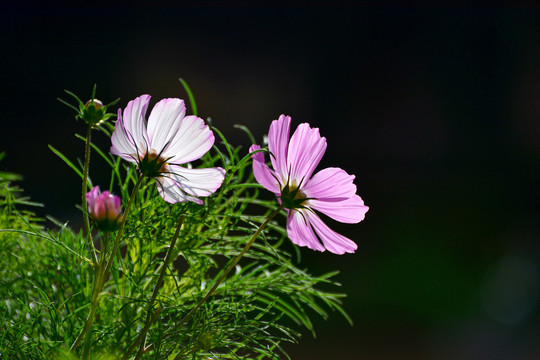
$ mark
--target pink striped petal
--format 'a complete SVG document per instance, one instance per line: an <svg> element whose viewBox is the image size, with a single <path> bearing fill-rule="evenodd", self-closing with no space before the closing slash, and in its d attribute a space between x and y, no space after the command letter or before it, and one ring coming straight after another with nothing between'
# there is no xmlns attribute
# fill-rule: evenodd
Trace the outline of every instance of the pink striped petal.
<svg viewBox="0 0 540 360"><path fill-rule="evenodd" d="M270 156L272 165L275 170L286 182L288 173L287 158L288 145L290 132L291 117L283 115L281 115L278 120L275 120L271 123L268 135L268 146L271 154Z"/></svg>
<svg viewBox="0 0 540 360"><path fill-rule="evenodd" d="M347 174L343 169L331 167L333 168L326 168L316 173L302 188L303 193L309 198L313 198L326 201L338 201L347 199L355 195L357 189L353 182L355 176Z"/></svg>
<svg viewBox="0 0 540 360"><path fill-rule="evenodd" d="M310 224L306 222L306 212L301 210L294 210L289 212L289 216L287 218L287 233L290 240L295 244L299 246L304 246L314 250L323 252L325 249L322 245L313 231Z"/></svg>
<svg viewBox="0 0 540 360"><path fill-rule="evenodd" d="M357 195L355 195L348 199L340 201L310 200L308 201L309 207L321 212L337 221L344 223L357 223L364 220L366 212L369 210L369 207L365 206L363 200Z"/></svg>
<svg viewBox="0 0 540 360"><path fill-rule="evenodd" d="M315 213L311 212L305 212L308 222L312 225L314 230L318 237L324 245L325 248L331 252L340 255L346 253L354 253L358 246L351 240L335 232L328 227Z"/></svg>
<svg viewBox="0 0 540 360"><path fill-rule="evenodd" d="M184 192L175 181L169 178L162 177L156 178L157 182L156 182L159 194L161 195L164 200L172 204L180 202L185 202L189 201L194 202L198 204L203 204L203 201L195 197L189 195Z"/></svg>
<svg viewBox="0 0 540 360"><path fill-rule="evenodd" d="M92 187L91 191L87 192L86 195L87 203L89 207L92 207L96 202L99 197L100 193L100 189L99 186L95 186L93 187Z"/></svg>
<svg viewBox="0 0 540 360"><path fill-rule="evenodd" d="M182 164L199 159L201 157L210 150L215 140L213 133L202 119L195 116L185 116L180 122L178 130L172 139L170 139L170 143L166 150L162 153L162 157L169 158L169 163Z"/></svg>
<svg viewBox="0 0 540 360"><path fill-rule="evenodd" d="M137 163L141 154L140 152L141 150L136 148L131 135L127 132L125 128L120 108L118 111L118 118L115 125L115 129L111 137L112 145L110 149L111 154L116 155L121 157L125 160L132 163Z"/></svg>
<svg viewBox="0 0 540 360"><path fill-rule="evenodd" d="M191 195L205 197L210 195L216 191L221 185L223 181L225 173L224 169L218 167L218 168L189 169L179 166L172 166L168 165L166 170L168 173L163 176L170 178L185 192Z"/></svg>
<svg viewBox="0 0 540 360"><path fill-rule="evenodd" d="M149 103L151 98L150 95L142 95L129 102L124 110L123 117L123 122L125 130L131 141L138 150L138 154L145 153L148 149L150 144L148 138L145 121L145 117Z"/></svg>
<svg viewBox="0 0 540 360"><path fill-rule="evenodd" d="M280 192L280 187L275 172L266 165L264 153L263 152L259 152L252 155L253 163L253 171L256 181L263 186L268 190L279 196ZM257 145L252 145L249 150L250 153L262 149Z"/></svg>
<svg viewBox="0 0 540 360"><path fill-rule="evenodd" d="M148 136L150 140L150 147L160 154L164 148L170 145L171 139L173 139L180 127L180 121L184 118L186 110L185 105L183 100L175 98L167 98L159 101L153 108L148 120Z"/></svg>
<svg viewBox="0 0 540 360"><path fill-rule="evenodd" d="M287 166L290 170L291 179L295 180L297 184L303 181L305 182L309 179L325 152L327 146L326 142L326 138L320 136L318 128L311 128L307 122L299 125L292 136L289 144L288 153Z"/></svg>

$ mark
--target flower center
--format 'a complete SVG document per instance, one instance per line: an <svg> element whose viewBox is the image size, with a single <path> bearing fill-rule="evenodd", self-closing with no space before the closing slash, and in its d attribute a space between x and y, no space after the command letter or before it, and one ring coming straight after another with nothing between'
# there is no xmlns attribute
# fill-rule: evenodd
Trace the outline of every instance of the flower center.
<svg viewBox="0 0 540 360"><path fill-rule="evenodd" d="M308 200L305 194L301 191L299 187L294 184L287 183L281 190L281 194L280 198L285 208L290 209L303 208L307 201Z"/></svg>
<svg viewBox="0 0 540 360"><path fill-rule="evenodd" d="M161 174L167 170L165 168L167 164L166 159L160 157L158 153L153 149L152 149L143 156L145 157L141 157L138 165L139 169L144 176L151 177L157 177Z"/></svg>

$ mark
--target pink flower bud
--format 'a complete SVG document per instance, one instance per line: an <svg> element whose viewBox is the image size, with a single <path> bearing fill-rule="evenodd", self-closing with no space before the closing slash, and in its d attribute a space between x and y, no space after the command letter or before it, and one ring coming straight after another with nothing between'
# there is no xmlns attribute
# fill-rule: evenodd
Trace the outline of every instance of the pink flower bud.
<svg viewBox="0 0 540 360"><path fill-rule="evenodd" d="M86 194L89 215L99 229L103 231L114 231L118 229L122 220L121 200L118 196L110 194L107 190L100 194L99 186L91 188L91 191Z"/></svg>

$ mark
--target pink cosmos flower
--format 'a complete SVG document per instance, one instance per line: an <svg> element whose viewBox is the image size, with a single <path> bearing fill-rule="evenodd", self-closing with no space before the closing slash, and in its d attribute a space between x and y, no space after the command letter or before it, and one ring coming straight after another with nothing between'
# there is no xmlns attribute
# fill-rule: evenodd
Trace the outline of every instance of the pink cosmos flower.
<svg viewBox="0 0 540 360"><path fill-rule="evenodd" d="M109 191L100 192L99 186L95 186L86 195L89 216L95 223L98 228L103 231L112 231L117 230L122 220L121 199L117 196L110 194Z"/></svg>
<svg viewBox="0 0 540 360"><path fill-rule="evenodd" d="M327 146L325 138L320 136L318 128L312 128L306 123L300 124L289 141L291 117L282 115L272 122L268 135L268 143L273 170L266 165L264 154L260 151L252 155L254 175L257 181L268 190L274 193L287 210L287 233L292 242L300 246L306 246L311 249L321 251L328 250L335 254L352 253L357 249L357 245L349 239L331 230L321 219L314 210L318 211L338 221L345 223L357 223L363 220L368 208L356 193L356 186L352 183L355 177L338 168L326 168L312 175L323 156ZM250 152L261 149L258 145L251 145Z"/></svg>
<svg viewBox="0 0 540 360"><path fill-rule="evenodd" d="M183 100L175 98L163 99L156 104L151 112L146 126L145 117L151 96L143 95L127 103L122 117L122 110L118 110L118 119L112 137L111 153L137 165L143 175L156 178L159 192L165 201L172 203L191 201L201 205L203 201L197 198L211 195L221 186L225 172L221 167L213 168L195 169L179 166L201 158L214 145L214 135L202 119L195 116L185 116L186 108Z"/></svg>

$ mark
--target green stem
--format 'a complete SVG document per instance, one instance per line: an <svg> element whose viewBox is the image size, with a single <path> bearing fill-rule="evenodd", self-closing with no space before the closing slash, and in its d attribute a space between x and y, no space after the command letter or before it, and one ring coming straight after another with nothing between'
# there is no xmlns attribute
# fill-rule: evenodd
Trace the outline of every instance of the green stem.
<svg viewBox="0 0 540 360"><path fill-rule="evenodd" d="M242 250L234 259L225 270L217 280L213 286L208 292L196 305L179 323L177 323L173 330L175 330L179 328L190 319L193 315L207 300L215 291L229 273L237 264L244 255L249 249L261 233L266 227L269 223L285 206L282 204L268 216L268 217L259 227Z"/></svg>
<svg viewBox="0 0 540 360"><path fill-rule="evenodd" d="M96 269L90 312L84 327L70 349L72 351L78 346L84 337L85 340L81 357L84 360L88 358L91 340L91 331L99 301L99 295L100 295L106 280L106 277L110 270L110 268L117 251L129 213L131 206L143 180L143 177L139 177L130 197L129 201L124 212L123 219L117 234L113 249L111 253L109 261L105 261L106 255L105 250ZM106 269L102 269L104 265Z"/></svg>
<svg viewBox="0 0 540 360"><path fill-rule="evenodd" d="M103 244L101 252L101 256L99 262L95 266L95 277L93 287L91 303L90 312L87 318L87 320L81 332L75 341L72 345L70 350L73 351L80 343L83 339L88 330L92 328L93 324L93 321L97 307L98 296L99 292L97 289L100 285L102 281L103 265L105 264L106 252L108 242L108 238L102 235Z"/></svg>
<svg viewBox="0 0 540 360"><path fill-rule="evenodd" d="M87 129L85 148L85 161L83 170L82 193L82 200L83 222L83 234L86 238L88 248L91 253L95 265L98 262L97 257L90 233L90 226L89 222L87 201L86 196L88 184L89 167L90 161L91 136L92 126L89 125Z"/></svg>
<svg viewBox="0 0 540 360"><path fill-rule="evenodd" d="M184 215L181 215L173 238L167 253L157 282L152 295L148 308L148 310L144 328L122 358L122 360L126 360L131 353L140 342L140 347L135 359L138 360L142 355L144 351L144 341L142 341L145 337L150 327L155 321L160 311L160 308L152 315L152 310L153 304L161 287L166 270L171 260L173 251L181 229L182 224L184 219Z"/></svg>
<svg viewBox="0 0 540 360"><path fill-rule="evenodd" d="M114 245L110 260L107 264L105 271L105 275L109 273L113 260L114 255L115 256L118 249L123 231L126 223L127 223L127 219L130 209L144 177L140 176L138 179L136 184L133 190L128 203L124 212L123 219L119 230L118 231L116 239Z"/></svg>

